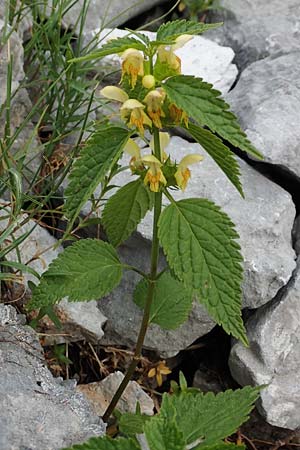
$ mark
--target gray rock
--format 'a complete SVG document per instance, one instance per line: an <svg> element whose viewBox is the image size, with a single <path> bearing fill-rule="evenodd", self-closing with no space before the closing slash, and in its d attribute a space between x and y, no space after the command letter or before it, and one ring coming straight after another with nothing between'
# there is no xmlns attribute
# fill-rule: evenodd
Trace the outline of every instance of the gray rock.
<svg viewBox="0 0 300 450"><path fill-rule="evenodd" d="M293 52L300 49L300 4L298 0L287 0L283 2L280 0L271 0L267 2L259 0L244 1L236 0L221 0L221 4L225 9L213 14L212 21L224 21L223 28L211 32L210 35L215 37L222 45L228 45L232 47L236 53L236 60L240 68L244 68L252 62L263 58L270 55L275 56Z"/></svg>
<svg viewBox="0 0 300 450"><path fill-rule="evenodd" d="M231 353L229 363L233 377L242 385L250 384L254 385L267 384L261 393L261 398L259 406L261 412L270 424L294 430L300 426L300 353L299 349L300 331L300 266L298 265L293 278L286 288L280 293L274 301L257 311L247 322L247 328L250 347L246 348L239 343L234 344Z"/></svg>
<svg viewBox="0 0 300 450"><path fill-rule="evenodd" d="M299 214L295 220L292 232L294 247L296 254L299 255L300 253L300 216Z"/></svg>
<svg viewBox="0 0 300 450"><path fill-rule="evenodd" d="M86 19L84 27L84 32L87 32L93 29L101 27L102 28L109 26L115 27L140 14L163 2L163 0L154 0L150 3L146 0L134 1L136 0L125 0L121 2L117 0L90 0L87 11ZM84 0L75 1L63 17L63 21L67 27L74 27L76 24L76 29L78 30L80 22L80 18L78 22L78 19L82 14L84 4ZM51 1L50 4L47 8L51 8Z"/></svg>
<svg viewBox="0 0 300 450"><path fill-rule="evenodd" d="M122 372L118 371L111 374L101 381L78 386L77 390L81 392L86 396L97 415L102 416L106 410L114 394L123 380L124 376ZM128 412L135 413L137 404L139 402L142 414L153 415L154 403L152 399L144 392L138 383L134 381L130 381L120 399L117 408L123 413Z"/></svg>
<svg viewBox="0 0 300 450"><path fill-rule="evenodd" d="M80 340L87 340L96 344L103 336L103 326L106 321L106 317L98 309L96 301L70 303L64 300L55 307L56 313L60 320L62 325L62 329L58 331L50 320L44 318L41 323L42 330L46 333L45 342L48 346L56 342L57 343L72 342ZM19 246L19 250L22 264L27 264L40 275L47 269L49 265L58 255L63 250L61 246L57 246L57 240L49 234L47 230L23 215L19 219L18 224L27 219L27 221L13 233L16 239L27 233L31 233ZM37 279L32 274L24 272L24 283L26 287L29 280L37 283ZM11 261L18 261L16 250L14 250L7 254L7 259ZM6 229L8 222L8 218L0 220L0 232ZM10 208L0 208L0 218L10 213Z"/></svg>
<svg viewBox="0 0 300 450"><path fill-rule="evenodd" d="M265 157L264 161L272 164L276 164L286 168L300 178L300 131L298 126L300 115L300 51L274 59L270 57L252 64L243 72L236 86L226 97L252 142L259 148Z"/></svg>
<svg viewBox="0 0 300 450"><path fill-rule="evenodd" d="M187 75L191 75L202 78L206 81L213 84L215 88L219 90L223 93L227 92L233 84L237 76L237 67L232 62L235 55L232 49L228 47L222 47L214 42L201 36L194 36L194 38L175 52L180 57L182 73ZM99 48L109 40L114 38L127 36L128 32L124 30L114 29L106 29L102 31L98 30L93 30L87 37L87 42L99 34L98 40L100 41ZM104 58L99 63L100 68L105 66L107 75L107 66L111 66L111 71L120 69L120 57L117 55L112 55ZM156 33L145 31L142 32L154 41Z"/></svg>
<svg viewBox="0 0 300 450"><path fill-rule="evenodd" d="M56 450L84 441L92 436L102 436L105 432L105 425L100 418L94 415L83 395L75 391L74 386L64 384L61 379L55 379L47 368L37 335L30 327L18 325L12 306L0 305L0 366L1 370L0 389L1 406L0 411L0 450L17 450L25 448L32 450Z"/></svg>
<svg viewBox="0 0 300 450"><path fill-rule="evenodd" d="M239 161L246 200L242 199L238 193L209 156L205 154L204 161L197 165L192 166L192 176L185 194L174 192L174 198L206 197L220 206L232 219L240 236L245 272L243 288L243 307L248 308L256 308L270 301L288 281L295 266L294 253L291 243L291 233L295 212L295 207L289 194L279 187L265 178L241 160ZM140 277L134 273L126 272L120 286L106 298L99 301L99 307L108 319L105 330L104 342L108 342L131 345L135 342L141 318L141 313L131 300L134 287ZM187 322L176 331L165 331L156 326L151 325L146 338L145 345L156 350L165 357L171 357L213 328L213 323L202 306L196 303ZM150 243L152 230L152 215L148 214L138 227L138 232L119 249L122 258L145 271L149 270ZM178 162L186 153L205 153L198 144L192 144L178 137L173 137L167 150ZM131 175L127 172L122 172L113 182L121 186L129 181ZM165 264L162 258L161 264Z"/></svg>
<svg viewBox="0 0 300 450"><path fill-rule="evenodd" d="M24 2L19 0L13 2L15 3L10 5L11 8L15 7L15 13L14 20L12 24L13 29L15 30L23 41L28 38L28 33L32 25L32 17L30 9L28 5L24 5ZM5 21L8 13L8 9L9 3L7 0L0 0L0 19Z"/></svg>

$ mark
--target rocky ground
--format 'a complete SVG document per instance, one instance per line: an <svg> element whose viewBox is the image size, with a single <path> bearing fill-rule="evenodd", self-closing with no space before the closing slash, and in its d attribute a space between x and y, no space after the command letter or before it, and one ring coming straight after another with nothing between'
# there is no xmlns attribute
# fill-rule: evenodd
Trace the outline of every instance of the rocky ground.
<svg viewBox="0 0 300 450"><path fill-rule="evenodd" d="M137 401L141 402L145 411L151 415L159 397L155 380L148 380L147 371L157 362L165 360L175 378L182 369L190 382L204 390L220 390L239 385L267 385L251 421L240 432L250 449L289 449L298 447L300 420L300 285L299 279L300 223L298 216L300 208L300 0L241 1L237 0L221 0L222 9L210 12L207 19L211 21L224 20L224 26L201 37L196 37L182 49L183 72L199 76L212 83L220 90L236 114L252 142L264 155L264 162L247 159L235 149L241 170L245 199L241 199L207 153L202 164L195 168L186 196L207 197L221 206L233 220L238 230L244 260L243 309L250 345L248 349L224 336L199 304L195 304L187 322L175 331L165 331L152 324L145 342L145 358L136 379L147 388L147 396L134 381L122 402L123 410L133 410ZM56 310L64 328L58 331L49 320L42 321L43 342L48 352L46 361L37 335L11 305L0 304L0 403L0 450L55 450L105 432L105 425L97 416L109 400L110 394L123 376L120 372L108 375L115 370L125 368L135 341L141 313L132 300L132 292L137 279L134 273L126 272L121 284L111 295L99 301L72 304L62 301ZM31 18L27 16L10 36L10 42L0 47L0 105L5 101L8 54L8 44L13 55L12 89L16 93L12 102L12 128L17 129L32 108L31 99L24 85L23 44L30 34ZM21 259L41 274L63 248L55 246L59 233L49 231L32 220L20 227L15 238L32 229L31 235L20 245ZM99 25L99 17L105 17L107 26L120 26L130 19L139 25L150 5L145 1L113 21L117 14L136 3L129 0L114 3L114 7L107 11L108 2L92 0L88 12L84 31L86 40L91 39ZM133 262L143 270L147 269L150 244L151 213L140 225L137 231L120 249L121 257ZM171 138L170 150L180 160L183 152L204 153L198 145L180 135ZM40 162L42 142L35 137L31 144L27 175L23 181L25 191L28 187L28 179ZM73 364L66 369L66 362L50 347L66 344ZM3 218L11 206L4 197L0 209L0 230L3 234L9 224ZM73 381L53 377L45 365L47 361L57 374L76 378L86 384L77 389ZM18 312L22 311L23 296L18 292L3 293L3 301L10 302L22 297L16 304ZM14 144L17 150L34 128L34 118L26 126ZM65 18L65 27L75 27L74 18L83 4L80 0ZM160 13L168 9L169 3L156 1L151 4ZM4 28L5 0L0 0L0 30ZM96 228L86 229L86 236L95 237ZM118 180L119 184L125 183L127 174L123 171ZM16 261L16 253L10 252L7 257ZM83 213L88 215L90 206L86 204ZM113 66L116 60L110 59L105 62ZM2 116L0 128L2 134L4 121ZM33 278L27 273L25 283ZM169 389L168 379L162 389ZM109 37L122 33L115 30Z"/></svg>

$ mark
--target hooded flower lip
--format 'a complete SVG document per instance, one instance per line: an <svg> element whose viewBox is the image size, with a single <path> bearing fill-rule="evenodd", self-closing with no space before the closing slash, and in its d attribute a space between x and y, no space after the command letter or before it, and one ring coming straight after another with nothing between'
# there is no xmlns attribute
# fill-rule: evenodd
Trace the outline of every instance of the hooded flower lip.
<svg viewBox="0 0 300 450"><path fill-rule="evenodd" d="M133 139L129 138L124 148L124 151L130 155L131 157L130 163L129 163L131 171L134 172L137 170L141 170L145 168L143 164L141 155L140 148L136 142Z"/></svg>
<svg viewBox="0 0 300 450"><path fill-rule="evenodd" d="M152 120L154 124L157 128L162 128L161 117L165 117L165 115L163 111L162 110L162 105L163 105L166 94L165 93L162 89L157 89L149 92L146 96L144 100L144 101L147 106L147 112L149 116Z"/></svg>
<svg viewBox="0 0 300 450"><path fill-rule="evenodd" d="M187 42L193 38L193 35L184 34L177 37L174 44L168 45L163 45L158 47L158 58L160 62L164 64L164 63L168 65L170 69L179 74L181 73L181 59L173 52L183 46L187 43Z"/></svg>
<svg viewBox="0 0 300 450"><path fill-rule="evenodd" d="M143 54L139 51L133 48L129 48L122 53L121 59L123 60L122 65L122 79L125 74L129 75L131 82L132 89L136 86L138 76L143 77L144 73L144 58Z"/></svg>
<svg viewBox="0 0 300 450"><path fill-rule="evenodd" d="M189 165L194 164L203 160L202 156L198 154L191 154L182 158L182 159L178 166L177 170L175 174L175 178L178 186L183 192L186 189L187 183L191 175L191 173L188 167Z"/></svg>
<svg viewBox="0 0 300 450"><path fill-rule="evenodd" d="M143 161L144 165L149 167L149 168L144 179L144 183L145 185L149 184L150 190L154 192L159 192L160 188L160 185L166 185L167 183L166 179L165 178L161 169L162 163L153 155L147 155L142 158L142 163Z"/></svg>
<svg viewBox="0 0 300 450"><path fill-rule="evenodd" d="M105 86L100 92L100 94L106 98L123 103L127 101L129 98L128 94L123 90L120 88L113 86Z"/></svg>
<svg viewBox="0 0 300 450"><path fill-rule="evenodd" d="M120 109L121 117L128 125L132 127L136 127L143 136L144 132L144 125L151 127L152 123L149 117L145 114L144 110L145 106L142 103L135 99L127 99L123 104Z"/></svg>
<svg viewBox="0 0 300 450"><path fill-rule="evenodd" d="M168 157L168 156L165 151L165 150L168 145L170 141L170 137L169 133L165 132L159 132L160 149L161 153L161 159L162 161L166 161ZM154 138L152 135L149 146L154 153Z"/></svg>

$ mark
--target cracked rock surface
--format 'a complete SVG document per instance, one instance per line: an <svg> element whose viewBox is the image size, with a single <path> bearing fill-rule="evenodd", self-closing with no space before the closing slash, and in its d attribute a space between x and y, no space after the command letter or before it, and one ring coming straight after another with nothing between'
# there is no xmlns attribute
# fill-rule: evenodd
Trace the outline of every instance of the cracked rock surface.
<svg viewBox="0 0 300 450"><path fill-rule="evenodd" d="M213 14L212 21L223 21L224 25L220 29L212 31L210 36L215 36L217 41L224 45L228 45L232 47L236 53L236 59L240 68L244 68L252 62L256 61L270 55L277 56L295 51L300 49L300 4L298 0L271 0L267 1L257 0L221 0L220 4L224 9Z"/></svg>
<svg viewBox="0 0 300 450"><path fill-rule="evenodd" d="M246 348L240 343L234 343L230 357L230 366L233 377L242 385L250 384L254 385L269 384L261 392L261 398L259 406L260 410L270 424L294 430L300 426L300 351L299 347L300 337L300 259L293 277L290 282L271 303L260 309L246 323L250 347Z"/></svg>
<svg viewBox="0 0 300 450"><path fill-rule="evenodd" d="M299 126L300 110L300 50L288 55L284 55L274 59L269 57L252 64L244 70L236 86L226 97L232 109L238 117L243 128L252 142L264 155L264 162L284 167L300 179L300 130Z"/></svg>
<svg viewBox="0 0 300 450"><path fill-rule="evenodd" d="M46 366L42 350L37 335L34 330L27 326L21 326L13 307L0 304L0 367L1 371L0 386L1 409L0 414L0 450L9 450L23 449L30 450L59 450L64 447L81 442L92 436L102 436L105 432L105 425L100 418L94 414L82 394L76 392L73 383L66 383L59 379L54 378Z"/></svg>

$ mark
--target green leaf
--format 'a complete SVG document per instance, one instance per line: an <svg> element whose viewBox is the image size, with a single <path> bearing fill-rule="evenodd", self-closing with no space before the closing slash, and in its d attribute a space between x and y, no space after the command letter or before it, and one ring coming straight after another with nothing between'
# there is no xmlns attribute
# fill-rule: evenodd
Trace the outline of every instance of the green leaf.
<svg viewBox="0 0 300 450"><path fill-rule="evenodd" d="M184 34L195 35L201 34L206 31L212 29L216 28L222 25L222 23L206 24L200 22L183 20L178 19L180 20L170 21L160 26L157 32L157 36L156 37L157 41L163 41L167 39L170 40L174 40L178 37Z"/></svg>
<svg viewBox="0 0 300 450"><path fill-rule="evenodd" d="M179 75L167 79L163 86L171 102L175 103L177 107L182 109L191 117L202 125L206 125L214 132L215 132L233 145L249 153L257 158L262 159L262 156L251 143L239 125L236 117L233 113L229 111L229 105L220 97L222 93L212 88L211 84L205 82L200 78L196 78L192 76Z"/></svg>
<svg viewBox="0 0 300 450"><path fill-rule="evenodd" d="M209 131L202 128L190 122L189 123L189 127L184 129L207 151L207 152L214 160L216 163L236 188L244 199L244 195L240 179L240 168L238 163L234 155L227 146L225 146L221 140L217 136L213 134Z"/></svg>
<svg viewBox="0 0 300 450"><path fill-rule="evenodd" d="M103 58L105 56L115 54L122 53L129 48L136 49L142 51L146 51L146 46L142 42L137 39L130 37L121 37L114 39L110 40L105 44L97 51L91 53L87 55L77 58L70 59L68 62L75 62L86 61Z"/></svg>
<svg viewBox="0 0 300 450"><path fill-rule="evenodd" d="M140 450L140 446L136 442L135 440L122 438L113 439L107 436L102 437L94 437L90 439L85 443L81 444L77 444L71 447L65 448L61 450Z"/></svg>
<svg viewBox="0 0 300 450"><path fill-rule="evenodd" d="M133 436L137 434L142 434L144 431L145 423L149 420L151 416L143 415L141 414L125 413L120 417L119 424L118 422L120 432L126 435Z"/></svg>
<svg viewBox="0 0 300 450"><path fill-rule="evenodd" d="M33 288L32 298L28 306L30 310L44 306L54 304L61 299L68 296L70 301L81 301L98 299L104 296L110 292L119 284L122 274L122 266L115 250L110 244L94 239L86 239L77 242L63 251L49 266L48 270L42 275L40 284Z"/></svg>
<svg viewBox="0 0 300 450"><path fill-rule="evenodd" d="M165 420L159 417L153 418L145 424L145 433L147 441L151 450L186 450L186 442L183 436L182 432L174 421Z"/></svg>
<svg viewBox="0 0 300 450"><path fill-rule="evenodd" d="M201 303L205 305L209 313L218 324L222 325L225 331L240 339L247 345L247 339L241 316L241 306L242 258L239 245L235 240L238 236L230 219L218 206L208 200L194 198L171 203L163 212L159 221L159 239L166 255L170 266L174 271L177 277L188 287L192 287L196 292Z"/></svg>
<svg viewBox="0 0 300 450"><path fill-rule="evenodd" d="M83 148L79 157L74 163L69 178L69 184L65 192L66 200L64 211L65 215L73 222L79 214L83 206L93 193L96 188L103 180L106 174L113 166L118 159L129 137L129 133L126 129L116 126L102 127L96 131L88 141L85 147Z"/></svg>
<svg viewBox="0 0 300 450"><path fill-rule="evenodd" d="M200 392L196 394L187 392L184 392L179 395L170 395L164 394L160 414L167 421L173 421L173 411L176 410L176 422L183 435L188 445L201 439L203 446L215 444L235 432L247 419L259 395L260 388L253 388L248 386L234 391L228 390L216 395L210 392L206 394Z"/></svg>
<svg viewBox="0 0 300 450"><path fill-rule="evenodd" d="M127 239L136 228L138 224L145 215L147 211L151 209L153 205L153 195L140 179L137 179L120 188L107 202L103 212L103 223L110 242L115 246L117 246Z"/></svg>
<svg viewBox="0 0 300 450"><path fill-rule="evenodd" d="M187 288L180 282L172 277L169 272L164 272L158 279L155 284L154 293L154 297L151 305L150 318L150 323L155 323L164 329L175 329L185 322L192 307L192 290ZM146 280L141 280L136 287L134 294L134 302L143 309L147 298L148 284Z"/></svg>

